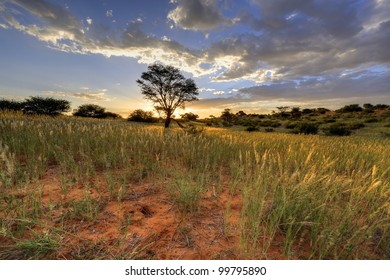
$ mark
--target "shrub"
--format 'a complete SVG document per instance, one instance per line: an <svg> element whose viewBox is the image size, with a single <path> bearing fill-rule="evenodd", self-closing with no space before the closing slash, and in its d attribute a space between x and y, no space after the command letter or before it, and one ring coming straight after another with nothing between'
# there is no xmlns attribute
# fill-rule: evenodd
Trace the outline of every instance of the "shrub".
<svg viewBox="0 0 390 280"><path fill-rule="evenodd" d="M22 110L24 106L24 102L20 102L13 100L0 99L0 110L7 110L18 111Z"/></svg>
<svg viewBox="0 0 390 280"><path fill-rule="evenodd" d="M128 118L128 121L141 122L145 122L150 123L155 121L155 119L153 117L153 112L147 111L145 111L141 109L137 109L130 114Z"/></svg>
<svg viewBox="0 0 390 280"><path fill-rule="evenodd" d="M79 117L99 118L105 118L106 115L105 108L101 107L101 106L93 104L82 104L84 105L80 105L77 110L73 112L73 115Z"/></svg>
<svg viewBox="0 0 390 280"><path fill-rule="evenodd" d="M363 122L368 123L376 123L380 121L376 118L370 118L368 119L367 119Z"/></svg>
<svg viewBox="0 0 390 280"><path fill-rule="evenodd" d="M277 121L267 120L262 121L258 122L258 125L262 127L275 127L273 128L281 126L281 123Z"/></svg>
<svg viewBox="0 0 390 280"><path fill-rule="evenodd" d="M183 120L190 121L196 121L199 117L198 115L191 112L183 114L182 113L181 117Z"/></svg>
<svg viewBox="0 0 390 280"><path fill-rule="evenodd" d="M297 123L292 122L288 122L285 124L285 128L290 129L294 129L297 125Z"/></svg>
<svg viewBox="0 0 390 280"><path fill-rule="evenodd" d="M336 112L341 113L359 112L360 112L364 109L357 104L350 104L352 105L347 105L337 110L336 111Z"/></svg>
<svg viewBox="0 0 390 280"><path fill-rule="evenodd" d="M348 128L352 130L360 129L361 128L365 127L364 123L360 122L354 122L356 123L352 123L348 125Z"/></svg>
<svg viewBox="0 0 390 280"><path fill-rule="evenodd" d="M274 132L274 129L272 128L265 128L265 132Z"/></svg>
<svg viewBox="0 0 390 280"><path fill-rule="evenodd" d="M255 126L250 126L246 128L246 131L251 132L255 131L259 131L259 129Z"/></svg>
<svg viewBox="0 0 390 280"><path fill-rule="evenodd" d="M302 122L297 124L293 131L293 133L298 134L317 134L318 130L318 124L312 123Z"/></svg>
<svg viewBox="0 0 390 280"><path fill-rule="evenodd" d="M335 119L331 118L326 118L328 119L323 119L324 123L334 123L337 121Z"/></svg>
<svg viewBox="0 0 390 280"><path fill-rule="evenodd" d="M331 136L347 136L351 134L351 130L345 124L339 123L335 123L328 127L323 129L326 135Z"/></svg>

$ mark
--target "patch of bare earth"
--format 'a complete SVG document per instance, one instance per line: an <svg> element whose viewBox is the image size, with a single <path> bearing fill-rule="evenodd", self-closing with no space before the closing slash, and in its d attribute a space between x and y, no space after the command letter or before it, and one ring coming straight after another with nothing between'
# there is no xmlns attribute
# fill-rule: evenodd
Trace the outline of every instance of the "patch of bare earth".
<svg viewBox="0 0 390 280"><path fill-rule="evenodd" d="M146 179L142 182L129 184L121 198L111 197L107 188L104 184L104 176L99 174L95 181L99 187L86 187L79 183L73 184L65 193L61 187L59 170L50 170L44 178L29 186L13 191L8 195L19 196L28 196L32 189L40 186L42 191L42 201L40 218L31 229L35 232L55 231L61 237L57 251L49 258L62 259L121 259L197 259L240 259L245 257L242 253L240 242L240 223L241 197L238 193L234 196L229 195L228 191L223 191L216 196L212 190L204 194L197 211L184 214L176 206L162 183L150 182ZM97 203L98 212L95 218L89 219L81 213L75 213L71 206L73 202L82 200L87 198ZM1 243L10 245L14 242L2 236ZM24 235L18 238L28 238L30 231L25 231ZM230 212L226 213L227 203L230 203Z"/></svg>

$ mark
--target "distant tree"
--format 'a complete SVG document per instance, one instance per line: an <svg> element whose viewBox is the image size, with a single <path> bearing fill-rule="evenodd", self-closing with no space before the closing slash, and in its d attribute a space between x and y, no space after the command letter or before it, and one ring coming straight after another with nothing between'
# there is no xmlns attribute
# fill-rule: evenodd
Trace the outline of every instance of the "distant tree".
<svg viewBox="0 0 390 280"><path fill-rule="evenodd" d="M292 118L297 119L301 117L302 113L303 112L301 112L299 107L292 107L290 113Z"/></svg>
<svg viewBox="0 0 390 280"><path fill-rule="evenodd" d="M39 97L31 97L26 99L24 103L23 110L26 114L32 114L47 115L54 116L62 114L62 113L70 111L71 107L70 106L70 102L66 100L56 99L48 97L49 98Z"/></svg>
<svg viewBox="0 0 390 280"><path fill-rule="evenodd" d="M105 108L95 104L83 104L82 106L81 104L75 112L73 112L74 117L75 116L80 117L99 118L104 118L106 117L106 113Z"/></svg>
<svg viewBox="0 0 390 280"><path fill-rule="evenodd" d="M302 110L302 114L306 115L310 114L314 112L314 110L306 108Z"/></svg>
<svg viewBox="0 0 390 280"><path fill-rule="evenodd" d="M20 111L22 110L24 106L24 102L15 101L15 100L0 99L0 110L5 110Z"/></svg>
<svg viewBox="0 0 390 280"><path fill-rule="evenodd" d="M280 111L278 112L283 113L287 112L287 110L291 107L287 106L279 106L281 107L275 107Z"/></svg>
<svg viewBox="0 0 390 280"><path fill-rule="evenodd" d="M365 103L364 105L363 103L363 108L367 110L373 110L374 109L374 105L373 105L369 103Z"/></svg>
<svg viewBox="0 0 390 280"><path fill-rule="evenodd" d="M321 108L317 108L315 109L317 113L318 112L320 114L326 114L326 113L331 111L329 109L320 107Z"/></svg>
<svg viewBox="0 0 390 280"><path fill-rule="evenodd" d="M233 120L235 116L231 111L231 109L226 108L221 114L220 118L225 122L230 124Z"/></svg>
<svg viewBox="0 0 390 280"><path fill-rule="evenodd" d="M363 111L363 108L358 105L360 104L350 104L352 105L347 105L335 111L338 113L346 113L359 112Z"/></svg>
<svg viewBox="0 0 390 280"><path fill-rule="evenodd" d="M104 115L106 116L103 118L118 119L123 119L121 118L123 117L118 114L111 112L107 111L107 113L106 111Z"/></svg>
<svg viewBox="0 0 390 280"><path fill-rule="evenodd" d="M191 112L187 112L189 113L182 114L181 117L183 120L192 121L196 121L199 117L198 115Z"/></svg>
<svg viewBox="0 0 390 280"><path fill-rule="evenodd" d="M275 115L276 115L283 118L286 117L290 116L289 115L287 112L287 110L291 107L287 106L281 106L276 108L279 110L279 113L275 113Z"/></svg>
<svg viewBox="0 0 390 280"><path fill-rule="evenodd" d="M378 104L374 106L373 109L376 110L385 110L390 108L390 106L385 104Z"/></svg>
<svg viewBox="0 0 390 280"><path fill-rule="evenodd" d="M141 79L137 80L138 85L141 87L141 92L147 100L153 101L156 109L165 113L165 128L169 127L174 111L178 108L183 108L186 102L190 102L198 100L198 88L192 79L186 79L177 68L170 66L165 66L161 64L153 64L148 67L148 71L142 73Z"/></svg>
<svg viewBox="0 0 390 280"><path fill-rule="evenodd" d="M241 110L239 111L235 114L237 117L244 117L248 115L243 111Z"/></svg>
<svg viewBox="0 0 390 280"><path fill-rule="evenodd" d="M154 120L153 116L153 112L147 111L145 111L141 109L136 109L138 110L134 110L130 115L129 114L128 121L141 122L153 122Z"/></svg>

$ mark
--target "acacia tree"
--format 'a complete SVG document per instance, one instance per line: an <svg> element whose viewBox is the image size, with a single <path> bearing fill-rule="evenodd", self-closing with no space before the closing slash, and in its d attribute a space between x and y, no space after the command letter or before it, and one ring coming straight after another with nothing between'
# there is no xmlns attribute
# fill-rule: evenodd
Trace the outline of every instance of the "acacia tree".
<svg viewBox="0 0 390 280"><path fill-rule="evenodd" d="M23 111L27 114L34 114L45 115L56 116L61 114L61 113L70 111L71 107L69 101L60 99L56 99L48 97L47 98L43 97L35 96L37 97L31 97L25 100L23 104Z"/></svg>
<svg viewBox="0 0 390 280"><path fill-rule="evenodd" d="M156 110L164 112L166 118L165 121L165 128L169 127L173 113L178 108L184 108L186 102L190 102L198 100L197 96L198 94L198 89L195 83L192 79L186 79L177 68L170 66L165 66L161 64L154 64L149 66L148 67L148 71L142 73L141 79L137 80L138 85L141 87L141 93L144 95L145 99L152 101L155 105Z"/></svg>

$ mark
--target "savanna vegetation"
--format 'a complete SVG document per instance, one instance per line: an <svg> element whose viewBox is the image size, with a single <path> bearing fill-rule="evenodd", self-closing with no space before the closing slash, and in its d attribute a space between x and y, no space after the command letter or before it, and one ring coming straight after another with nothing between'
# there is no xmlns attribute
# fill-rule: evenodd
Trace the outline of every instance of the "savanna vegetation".
<svg viewBox="0 0 390 280"><path fill-rule="evenodd" d="M249 133L239 125L231 127L210 127L199 121L193 130L174 127L165 130L161 124L145 124L120 120L109 120L27 115L18 112L0 111L0 259L7 259L270 259L390 259L390 150L389 127L381 126L382 133L377 133L378 125L385 123L386 116L377 112L360 119L364 126L358 130L371 130L376 133L358 133L344 137L308 134L278 133L279 129L291 121L291 114L284 120L277 118L259 118L259 123L269 122L270 126L253 125L261 132ZM323 119L324 125L338 123L325 121L335 115L319 114L316 120ZM263 128L276 129L271 133L262 132ZM367 122L366 119L376 118L379 122Z"/></svg>

